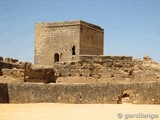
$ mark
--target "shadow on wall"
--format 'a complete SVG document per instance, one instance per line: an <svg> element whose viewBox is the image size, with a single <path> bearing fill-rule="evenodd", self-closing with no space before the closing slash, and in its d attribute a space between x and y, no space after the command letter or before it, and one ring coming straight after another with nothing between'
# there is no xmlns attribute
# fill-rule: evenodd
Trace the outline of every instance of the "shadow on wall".
<svg viewBox="0 0 160 120"><path fill-rule="evenodd" d="M137 97L138 93L137 95L131 90L122 90L121 93L120 97L119 95L118 98L117 104L133 104L137 102L138 98L138 95Z"/></svg>
<svg viewBox="0 0 160 120"><path fill-rule="evenodd" d="M8 85L5 83L0 83L0 103L9 103L9 98L8 89Z"/></svg>

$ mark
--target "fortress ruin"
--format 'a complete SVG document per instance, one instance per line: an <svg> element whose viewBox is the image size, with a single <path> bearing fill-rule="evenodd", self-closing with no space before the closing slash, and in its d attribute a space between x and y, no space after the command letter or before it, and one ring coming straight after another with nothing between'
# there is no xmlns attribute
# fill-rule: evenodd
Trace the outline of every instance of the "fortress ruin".
<svg viewBox="0 0 160 120"><path fill-rule="evenodd" d="M151 59L148 55L141 59L135 59L130 56L103 56L103 39L104 31L101 27L82 21L71 21L69 22L39 23L36 24L35 33L35 65L28 62L21 62L16 59L0 57L0 102L5 103L22 103L45 102L75 103L103 103L120 104L124 102L135 104L160 104L160 64Z"/></svg>

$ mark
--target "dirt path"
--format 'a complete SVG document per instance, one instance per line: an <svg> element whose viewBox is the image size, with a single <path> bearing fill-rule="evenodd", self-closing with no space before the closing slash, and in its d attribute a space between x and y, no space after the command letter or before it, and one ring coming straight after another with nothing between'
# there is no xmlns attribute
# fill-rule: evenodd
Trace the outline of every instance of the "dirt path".
<svg viewBox="0 0 160 120"><path fill-rule="evenodd" d="M160 105L135 105L125 104L121 105L101 104L60 104L48 103L45 103L41 104L0 104L0 120L119 120L119 119L123 120L129 116L126 114L137 114L141 113L146 114L158 114L159 119L155 118L154 120L159 120L160 118ZM139 120L139 118L135 118L135 120ZM134 120L133 118L129 120ZM149 119L145 118L147 119L145 120L151 120ZM145 119L140 119L143 120Z"/></svg>

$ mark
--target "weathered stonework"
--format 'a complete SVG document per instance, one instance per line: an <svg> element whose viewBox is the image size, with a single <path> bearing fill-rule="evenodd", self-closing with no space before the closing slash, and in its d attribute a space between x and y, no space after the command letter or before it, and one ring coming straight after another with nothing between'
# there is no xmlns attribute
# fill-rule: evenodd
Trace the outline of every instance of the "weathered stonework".
<svg viewBox="0 0 160 120"><path fill-rule="evenodd" d="M1 59L0 62L0 83L4 83L8 82L6 83L15 82L24 82L24 73L25 69L26 69L30 68L32 64L28 62L20 62L16 59L10 58L5 58L6 59ZM4 58L3 57L0 57L0 58Z"/></svg>
<svg viewBox="0 0 160 120"><path fill-rule="evenodd" d="M3 76L7 76L17 79L16 83L17 82L22 82L24 81L24 69L2 69ZM20 81L18 81L18 80L19 80Z"/></svg>
<svg viewBox="0 0 160 120"><path fill-rule="evenodd" d="M75 62L69 62L55 63L53 67L55 71L55 76L56 74L57 78L56 82L59 83L108 83L132 83L143 82L160 81L160 65L152 60L150 57L146 57L148 58L147 61L145 56L144 60L132 59L132 57L128 56L80 56L80 57L79 61Z"/></svg>
<svg viewBox="0 0 160 120"><path fill-rule="evenodd" d="M115 104L121 104L125 103L136 104L160 104L160 93L159 91L160 87L160 83L158 82L154 82L150 83L142 83L124 84L116 83L94 84L48 84L26 83L7 83L9 84L0 83L0 102L11 103L43 103L41 102L50 103L69 103L88 104L92 103Z"/></svg>
<svg viewBox="0 0 160 120"><path fill-rule="evenodd" d="M103 29L98 26L82 21L71 21L69 22L45 23L40 23L36 24L35 31L35 66L27 62L19 62L17 59L0 57L0 103L27 103L44 102L77 103L103 103L120 104L126 102L126 103L141 104L160 104L160 65L154 61L148 56L146 56L142 59L134 59L130 56L103 56ZM29 83L34 82L36 83Z"/></svg>
<svg viewBox="0 0 160 120"><path fill-rule="evenodd" d="M101 56L91 55L87 56L87 55L84 56L80 55L78 61L58 62L52 66L34 65L29 64L31 63L23 62L12 63L8 62L0 61L0 82L6 83L15 82L26 82L47 83L122 83L127 84L125 83L150 82L156 82L160 81L160 65L152 60L150 57L144 57L144 59L143 60L139 59L133 59L132 57L128 56Z"/></svg>
<svg viewBox="0 0 160 120"><path fill-rule="evenodd" d="M35 27L35 64L42 65L52 66L55 62L60 61L74 61L78 59L79 55L103 55L103 29L98 26L82 21L70 21L68 22L63 22L43 23L37 23Z"/></svg>
<svg viewBox="0 0 160 120"><path fill-rule="evenodd" d="M46 83L52 83L50 82L55 83L56 81L56 77L54 72L53 67L42 66L38 66L34 65L27 69L25 69L24 76L24 82L32 82L41 83L39 82Z"/></svg>

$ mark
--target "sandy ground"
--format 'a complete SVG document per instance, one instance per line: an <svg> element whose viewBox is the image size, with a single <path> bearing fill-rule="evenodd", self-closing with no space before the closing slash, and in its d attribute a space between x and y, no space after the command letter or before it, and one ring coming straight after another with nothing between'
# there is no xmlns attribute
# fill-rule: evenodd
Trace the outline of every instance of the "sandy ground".
<svg viewBox="0 0 160 120"><path fill-rule="evenodd" d="M0 120L123 120L127 119L134 120L151 120L151 118L135 118L135 115L140 116L140 114L147 114L152 115L152 119L153 117L152 113L153 114L158 115L154 117L154 120L160 120L160 105L138 105L124 104L120 105L102 104L67 104L47 103L43 103L41 104L0 104ZM130 116L132 115L132 118L127 118Z"/></svg>

